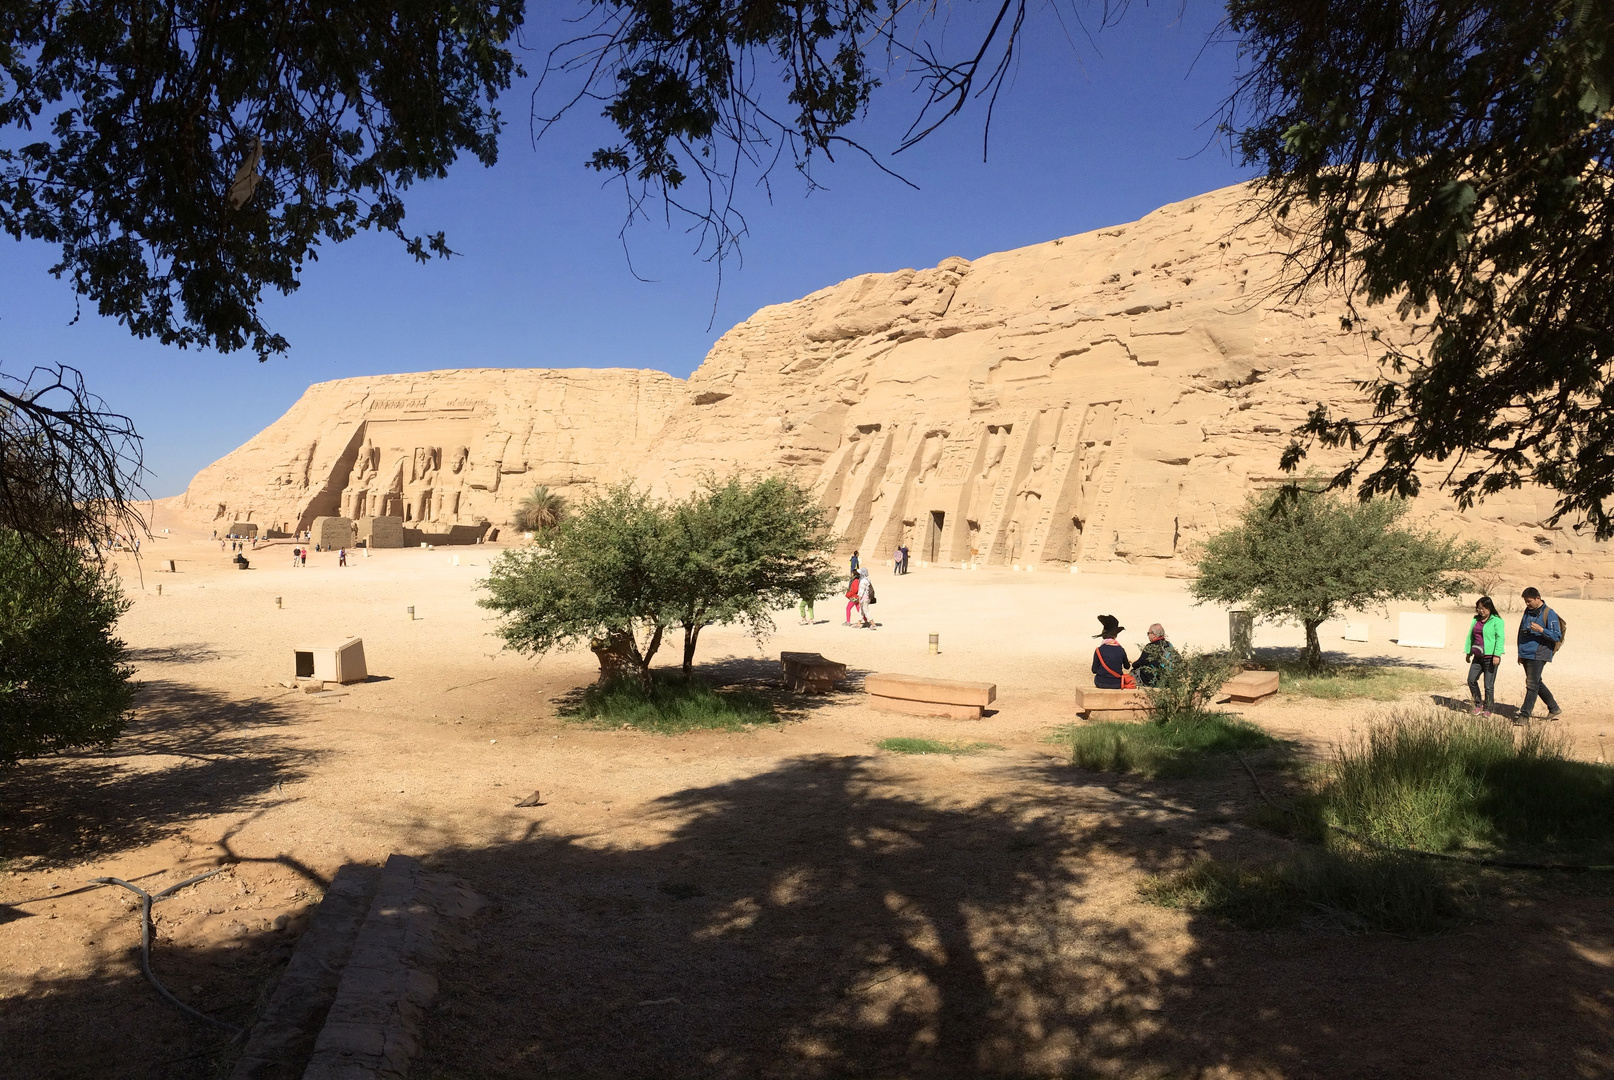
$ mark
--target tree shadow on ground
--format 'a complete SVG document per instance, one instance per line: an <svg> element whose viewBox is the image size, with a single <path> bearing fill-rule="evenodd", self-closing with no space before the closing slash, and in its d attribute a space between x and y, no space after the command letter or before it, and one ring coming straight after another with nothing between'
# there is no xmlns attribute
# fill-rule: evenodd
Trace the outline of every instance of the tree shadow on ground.
<svg viewBox="0 0 1614 1080"><path fill-rule="evenodd" d="M1363 656L1325 649L1321 655L1326 668L1350 667L1369 668L1402 668L1444 673L1448 670L1433 662L1401 655L1379 654ZM1304 651L1301 647L1273 646L1252 649L1252 658L1263 663L1285 663L1298 664L1304 662Z"/></svg>
<svg viewBox="0 0 1614 1080"><path fill-rule="evenodd" d="M177 831L189 820L234 810L260 807L275 798L275 786L303 778L318 754L273 737L292 720L290 712L272 700L237 700L198 687L162 680L144 682L136 698L135 716L124 734L110 749L77 752L22 762L0 779L0 858L33 857L56 861L100 855L148 844Z"/></svg>
<svg viewBox="0 0 1614 1080"><path fill-rule="evenodd" d="M597 834L557 835L535 823L519 843L439 851L430 859L495 901L479 923L477 947L445 966L414 1077L1098 1077L1483 1077L1605 1075L1614 1068L1606 1020L1614 998L1602 959L1614 945L1608 902L1584 897L1432 939L1350 936L1306 926L1258 934L1141 905L1135 893L1142 874L1178 869L1198 853L1242 860L1281 852L1286 842L1236 825L1250 795L1227 779L1151 782L1050 766L1007 765L996 795L922 794L880 758L808 755L742 779L671 793ZM645 828L664 838L635 846Z"/></svg>
<svg viewBox="0 0 1614 1080"><path fill-rule="evenodd" d="M126 661L137 665L154 663L187 665L211 662L228 656L206 642L189 642L163 646L125 649L123 656Z"/></svg>

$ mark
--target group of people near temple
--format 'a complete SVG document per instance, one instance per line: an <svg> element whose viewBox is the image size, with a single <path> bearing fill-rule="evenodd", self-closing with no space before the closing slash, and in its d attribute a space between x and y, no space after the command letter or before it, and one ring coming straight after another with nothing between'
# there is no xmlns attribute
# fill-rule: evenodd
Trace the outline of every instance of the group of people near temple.
<svg viewBox="0 0 1614 1080"><path fill-rule="evenodd" d="M1547 707L1547 719L1557 719L1563 711L1543 680L1544 668L1562 648L1566 626L1563 617L1546 604L1537 588L1523 589L1524 608L1516 633L1516 649L1524 680L1524 694L1516 722L1532 720L1537 699ZM1134 661L1117 639L1124 628L1113 615L1099 615L1101 643L1094 650L1091 667L1095 687L1111 689L1155 686L1178 656L1159 622L1148 627L1148 642ZM1505 651L1506 626L1490 596L1482 596L1475 602L1475 613L1462 649L1469 661L1468 684L1475 714L1489 716L1495 709L1495 685Z"/></svg>

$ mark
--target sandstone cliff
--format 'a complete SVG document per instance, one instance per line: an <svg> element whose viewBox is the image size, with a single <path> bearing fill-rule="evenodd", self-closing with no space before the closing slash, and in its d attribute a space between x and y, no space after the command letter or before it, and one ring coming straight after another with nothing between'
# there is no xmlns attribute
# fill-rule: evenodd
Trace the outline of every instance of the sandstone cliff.
<svg viewBox="0 0 1614 1080"><path fill-rule="evenodd" d="M357 507L506 521L519 496L541 481L574 493L631 474L661 493L682 494L705 472L788 470L820 491L847 546L881 559L905 542L919 560L1108 572L1184 572L1190 545L1225 525L1251 489L1278 480L1276 461L1288 434L1317 402L1360 405L1354 382L1373 374L1373 355L1361 336L1342 333L1337 304L1285 304L1273 290L1277 237L1246 222L1245 189L1234 187L1162 208L1135 223L925 270L865 275L758 313L723 336L687 383L655 372L450 372L320 384L269 430L198 476L186 499L223 519L245 511L282 524ZM1461 518L1431 485L1418 513L1499 547L1510 578L1530 577L1557 594L1599 596L1610 551L1569 528L1545 528L1552 497L1535 489L1503 494ZM1390 315L1381 330L1404 332Z"/></svg>

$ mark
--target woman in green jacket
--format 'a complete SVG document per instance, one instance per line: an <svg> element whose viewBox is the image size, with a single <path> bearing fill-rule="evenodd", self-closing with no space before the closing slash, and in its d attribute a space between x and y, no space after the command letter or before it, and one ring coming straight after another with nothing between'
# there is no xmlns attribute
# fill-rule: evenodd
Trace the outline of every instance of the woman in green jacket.
<svg viewBox="0 0 1614 1080"><path fill-rule="evenodd" d="M1466 648L1470 661L1468 684L1472 696L1474 712L1482 716L1490 716L1494 709L1494 691L1496 676L1505 647L1505 626L1489 596L1481 596L1476 603L1476 617L1472 620ZM1483 674L1485 696L1481 700L1480 681Z"/></svg>

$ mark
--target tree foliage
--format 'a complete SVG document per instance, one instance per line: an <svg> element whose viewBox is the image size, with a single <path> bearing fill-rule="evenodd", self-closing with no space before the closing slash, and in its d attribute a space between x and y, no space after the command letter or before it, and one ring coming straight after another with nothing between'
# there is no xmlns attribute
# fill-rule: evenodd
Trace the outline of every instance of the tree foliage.
<svg viewBox="0 0 1614 1080"><path fill-rule="evenodd" d="M733 477L721 482L708 478L692 496L673 507L672 524L680 563L671 598L677 622L684 632L683 671L690 675L700 631L709 624L741 624L759 638L774 629L770 613L805 598L818 599L834 592L838 571L830 562L833 549L827 515L808 491L789 479L777 477L749 480Z"/></svg>
<svg viewBox="0 0 1614 1080"><path fill-rule="evenodd" d="M1491 554L1474 541L1461 542L1436 531L1421 531L1399 524L1409 508L1404 500L1384 498L1361 502L1302 488L1276 490L1250 496L1237 524L1208 539L1196 561L1199 576L1189 584L1195 601L1242 605L1260 618L1301 624L1306 632L1305 657L1309 671L1322 669L1318 625L1342 612L1377 607L1393 600L1425 602L1438 597L1458 595L1467 585L1459 574L1488 564Z"/></svg>
<svg viewBox="0 0 1614 1080"><path fill-rule="evenodd" d="M538 485L521 500L516 512L516 524L519 529L542 534L550 533L558 527L567 513L567 503L564 497L552 491L545 485Z"/></svg>
<svg viewBox="0 0 1614 1080"><path fill-rule="evenodd" d="M501 633L509 648L540 655L555 649L588 644L619 654L648 693L651 664L669 630L684 629L684 672L690 673L700 630L707 625L738 622L759 636L772 628L769 609L786 606L803 595L822 596L832 589L831 547L823 513L805 490L787 479L771 478L755 481L708 482L684 501L661 502L626 484L583 501L563 520L544 548L509 551L493 566L482 605L502 615Z"/></svg>
<svg viewBox="0 0 1614 1080"><path fill-rule="evenodd" d="M1239 41L1246 69L1225 117L1245 161L1263 166L1266 205L1293 233L1291 286L1342 290L1354 305L1390 302L1419 327L1409 335L1379 337L1381 375L1371 384L1372 416L1342 415L1320 404L1284 458L1296 468L1314 442L1352 452L1334 486L1358 484L1361 494L1418 492L1420 466L1438 462L1460 506L1530 480L1558 491L1555 519L1585 517L1601 539L1613 536L1614 431L1614 173L1614 5L1586 0L1229 0L1228 28Z"/></svg>
<svg viewBox="0 0 1614 1080"><path fill-rule="evenodd" d="M402 192L418 179L442 176L463 151L491 165L501 121L491 102L517 71L509 43L523 21L523 5L512 0L299 3L265 0L223 5L197 0L20 0L0 6L0 230L60 247L55 273L137 336L175 345L254 350L260 359L286 348L286 340L265 326L258 312L263 289L295 291L301 266L324 241L343 241L364 228L394 233L417 260L450 253L444 235L415 236L405 232Z"/></svg>
<svg viewBox="0 0 1614 1080"><path fill-rule="evenodd" d="M22 759L83 746L108 744L120 734L128 716L134 688L131 679L134 669L123 662L123 643L112 634L115 622L129 607L110 571L65 542L34 539L31 543L13 530L0 528L0 768Z"/></svg>

